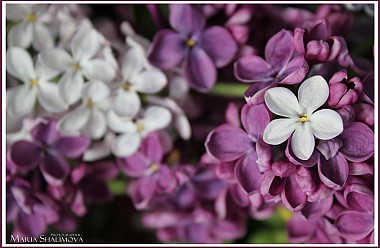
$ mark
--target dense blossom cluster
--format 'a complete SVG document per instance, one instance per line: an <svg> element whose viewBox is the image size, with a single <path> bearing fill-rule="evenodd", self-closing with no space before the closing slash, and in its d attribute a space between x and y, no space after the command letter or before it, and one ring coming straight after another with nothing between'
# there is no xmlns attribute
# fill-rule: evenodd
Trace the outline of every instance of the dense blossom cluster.
<svg viewBox="0 0 380 248"><path fill-rule="evenodd" d="M350 44L359 45L355 41L347 42L345 36L355 23L354 11L364 10L360 17L372 21L373 11L369 5L320 5L313 11L280 5L226 4L169 4L167 24L157 5L145 5L158 29L151 41L137 33L139 23L122 22L119 28L109 29L106 21L95 26L88 17L88 9L80 5L7 4L6 99L7 148L6 153L6 220L12 224L12 232L20 236L39 236L51 228L64 232L75 232L79 217L85 216L91 204L108 202L114 198L108 183L113 180L122 180L135 209L142 212L141 223L155 230L161 242L219 243L244 237L248 218L259 220L270 217L279 205L295 213L287 224L288 240L295 243L374 243L374 76L372 54L364 58L352 54ZM233 81L236 87L247 86L239 98L209 98L215 87L224 86L220 81Z"/></svg>

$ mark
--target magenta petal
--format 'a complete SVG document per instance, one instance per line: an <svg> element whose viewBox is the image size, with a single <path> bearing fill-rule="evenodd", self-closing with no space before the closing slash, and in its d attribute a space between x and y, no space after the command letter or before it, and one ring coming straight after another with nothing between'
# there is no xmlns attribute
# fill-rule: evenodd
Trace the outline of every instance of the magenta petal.
<svg viewBox="0 0 380 248"><path fill-rule="evenodd" d="M311 156L308 160L301 160L297 157L294 154L291 148L291 138L289 138L288 141L287 146L285 150L285 154L289 161L297 165L301 165L305 167L313 167L318 162L320 155L320 154L317 149L314 149L314 150Z"/></svg>
<svg viewBox="0 0 380 248"><path fill-rule="evenodd" d="M235 63L234 67L234 71L235 77L239 80L243 82L264 82L269 83L275 79L272 76L271 65L266 62L265 60L258 56L254 55L248 55L241 58Z"/></svg>
<svg viewBox="0 0 380 248"><path fill-rule="evenodd" d="M127 175L131 177L139 177L143 176L148 169L150 165L150 161L142 153L138 152L128 157L118 159L118 164L121 170Z"/></svg>
<svg viewBox="0 0 380 248"><path fill-rule="evenodd" d="M49 184L56 185L61 185L70 173L70 167L67 161L61 155L56 153L52 154L48 152L42 154L40 165L40 168L43 175L45 179Z"/></svg>
<svg viewBox="0 0 380 248"><path fill-rule="evenodd" d="M247 105L244 105L241 111L241 121L243 126L249 135L256 141L261 137L262 137L264 130L269 123L271 119L271 115L267 108L266 108L265 104L261 104L252 106Z"/></svg>
<svg viewBox="0 0 380 248"><path fill-rule="evenodd" d="M330 27L325 19L320 19L310 31L309 40L325 40L330 37L331 33L331 31Z"/></svg>
<svg viewBox="0 0 380 248"><path fill-rule="evenodd" d="M256 150L258 158L257 162L258 166L260 172L263 173L271 169L272 149L271 145L268 144L264 142L262 138L259 138L256 142Z"/></svg>
<svg viewBox="0 0 380 248"><path fill-rule="evenodd" d="M281 195L281 198L284 205L290 210L294 212L298 212L299 211L303 208L306 203L307 197L306 195L298 184L295 178L295 177L292 176L287 178L286 182L285 187Z"/></svg>
<svg viewBox="0 0 380 248"><path fill-rule="evenodd" d="M208 136L205 143L206 148L208 153L214 157L222 161L226 162L235 160L239 158L249 151L254 149L252 145L252 141L245 132L241 129L236 127L229 124L225 124L218 127L211 132Z"/></svg>
<svg viewBox="0 0 380 248"><path fill-rule="evenodd" d="M35 141L39 141L45 144L51 144L55 141L58 136L58 133L56 127L56 122L54 121L42 121L32 128L30 132L32 136Z"/></svg>
<svg viewBox="0 0 380 248"><path fill-rule="evenodd" d="M275 175L281 177L288 177L296 173L297 171L297 165L294 164L290 162L284 161L277 161L273 163L271 167Z"/></svg>
<svg viewBox="0 0 380 248"><path fill-rule="evenodd" d="M336 190L342 189L346 182L348 177L349 171L348 165L347 161L340 152L333 157L328 160L326 160L322 155L318 164L318 170L319 176L322 182L327 186Z"/></svg>
<svg viewBox="0 0 380 248"><path fill-rule="evenodd" d="M307 48L305 56L305 58L308 62L315 63L320 63L326 61L329 56L329 45L328 43L321 40L312 40L307 44Z"/></svg>
<svg viewBox="0 0 380 248"><path fill-rule="evenodd" d="M77 191L75 194L73 199L71 203L71 210L78 216L84 216L87 212L87 208L85 202L83 193L81 191Z"/></svg>
<svg viewBox="0 0 380 248"><path fill-rule="evenodd" d="M349 163L349 175L358 175L373 174L374 168L373 164L371 164L363 162L351 162L353 163Z"/></svg>
<svg viewBox="0 0 380 248"><path fill-rule="evenodd" d="M357 184L351 184L345 188L344 192L344 196L346 200L347 204L350 209L355 210L362 212L373 213L374 211L374 195L372 191L370 189L363 185Z"/></svg>
<svg viewBox="0 0 380 248"><path fill-rule="evenodd" d="M287 64L293 54L294 49L293 42L293 36L291 32L284 29L272 36L266 45L265 50L265 57L267 61L271 64L273 68L280 70L282 68Z"/></svg>
<svg viewBox="0 0 380 248"><path fill-rule="evenodd" d="M374 125L374 108L373 104L361 103L359 103L355 105L356 116L357 120L362 122L366 124L370 127L373 127Z"/></svg>
<svg viewBox="0 0 380 248"><path fill-rule="evenodd" d="M332 205L333 201L333 197L331 196L321 201L313 202L307 202L301 212L304 217L308 219L319 218L325 215L330 209Z"/></svg>
<svg viewBox="0 0 380 248"><path fill-rule="evenodd" d="M299 56L290 60L290 61L286 66L285 70L279 75L278 82L281 84L289 84L291 85L300 83L305 77L309 70L309 66L303 56Z"/></svg>
<svg viewBox="0 0 380 248"><path fill-rule="evenodd" d="M168 30L161 30L156 34L150 47L148 53L148 58L151 64L159 68L164 69L168 69L172 68L177 65L181 62L184 56L185 52L185 41L176 33L172 31Z"/></svg>
<svg viewBox="0 0 380 248"><path fill-rule="evenodd" d="M26 236L31 237L37 237L45 232L47 225L42 215L36 214L25 214L24 212L20 212L15 222L15 226L14 228L20 231L20 232Z"/></svg>
<svg viewBox="0 0 380 248"><path fill-rule="evenodd" d="M262 176L258 169L257 162L256 164L257 159L257 155L255 151L252 151L247 155L239 160L236 165L235 170L236 179L245 191L249 194L251 194L259 190L261 185L262 177Z"/></svg>
<svg viewBox="0 0 380 248"><path fill-rule="evenodd" d="M99 161L89 165L91 173L91 178L96 179L103 181L105 181L113 179L119 174L119 171L114 161Z"/></svg>
<svg viewBox="0 0 380 248"><path fill-rule="evenodd" d="M334 194L335 190L326 186L324 183L320 183L318 186L318 187L312 194L308 195L308 197L307 199L309 202L322 201L322 200L327 198Z"/></svg>
<svg viewBox="0 0 380 248"><path fill-rule="evenodd" d="M317 187L314 181L313 176L310 170L305 167L301 166L298 169L297 174L296 172L295 177L299 186L300 186L303 191L304 192L308 195L312 194L313 193L317 190Z"/></svg>
<svg viewBox="0 0 380 248"><path fill-rule="evenodd" d="M293 216L287 224L288 236L289 241L293 243L302 243L308 241L313 235L316 229L317 225L317 220L306 220L302 215L298 214L294 216Z"/></svg>
<svg viewBox="0 0 380 248"><path fill-rule="evenodd" d="M128 191L135 207L135 208L139 210L144 209L147 207L149 202L154 194L156 187L156 181L151 179L153 178L151 177L142 177L137 180L131 183L129 187Z"/></svg>
<svg viewBox="0 0 380 248"><path fill-rule="evenodd" d="M301 55L304 55L305 53L305 43L304 38L306 30L298 27L297 26L294 30L294 47L297 52Z"/></svg>
<svg viewBox="0 0 380 248"><path fill-rule="evenodd" d="M184 65L184 74L190 86L202 92L206 92L210 90L214 85L216 81L217 75L216 68L214 63L204 50L196 46L196 47L191 48Z"/></svg>
<svg viewBox="0 0 380 248"><path fill-rule="evenodd" d="M255 105L259 104L264 103L264 96L266 92L269 88L277 86L273 79L271 82L262 82L260 83L258 82L251 84L249 88L245 91L244 96L246 101L248 105Z"/></svg>
<svg viewBox="0 0 380 248"><path fill-rule="evenodd" d="M355 241L360 240L366 237L373 230L374 226L374 216L366 213L362 213L354 211L348 211L343 213L336 219L335 226L339 231L341 236L346 239Z"/></svg>
<svg viewBox="0 0 380 248"><path fill-rule="evenodd" d="M372 130L366 125L362 123L358 122L354 122L352 125L345 129L339 137L342 141L343 145L340 151L347 159L353 162L362 162L369 158L373 155L374 151L374 134Z"/></svg>
<svg viewBox="0 0 380 248"><path fill-rule="evenodd" d="M206 23L206 19L202 12L193 5L189 4L170 4L169 9L170 7L169 21L171 26L177 31L185 36L196 33L202 30Z"/></svg>
<svg viewBox="0 0 380 248"><path fill-rule="evenodd" d="M244 208L244 207L248 207L250 203L249 196L240 185L236 183L237 184L232 184L229 189L229 192L231 197L237 205ZM259 193L256 194L260 195Z"/></svg>
<svg viewBox="0 0 380 248"><path fill-rule="evenodd" d="M266 199L270 199L280 194L283 190L285 186L286 180L286 178L281 178L277 176L273 173L274 172L270 170L266 172L265 172L263 176L263 179L261 184L260 191L261 195Z"/></svg>
<svg viewBox="0 0 380 248"><path fill-rule="evenodd" d="M215 176L215 174L211 171L206 169L202 169L199 171L193 176L192 181L194 185L197 190L199 195L203 198L212 200L217 198L217 197L221 192L221 191L225 189L226 185L225 183Z"/></svg>
<svg viewBox="0 0 380 248"><path fill-rule="evenodd" d="M217 26L213 26L208 28L202 33L198 42L200 47L202 47L215 63L216 67L223 67L230 63L234 57L237 51L237 47L236 43L229 32L225 28Z"/></svg>
<svg viewBox="0 0 380 248"><path fill-rule="evenodd" d="M34 168L38 163L40 159L41 150L38 146L28 141L24 140L20 141L18 141L12 144L9 151L9 157L14 164L16 166L21 169L24 169L29 170Z"/></svg>
<svg viewBox="0 0 380 248"><path fill-rule="evenodd" d="M60 138L54 143L53 148L57 151L64 156L68 158L77 158L83 154L89 146L91 141L87 138L85 137L81 137L77 136L79 137L62 137Z"/></svg>
<svg viewBox="0 0 380 248"><path fill-rule="evenodd" d="M160 141L160 138L157 133L152 133L143 140L141 144L140 149L141 153L145 154L146 157L151 161L156 163L160 163L162 159L164 151Z"/></svg>
<svg viewBox="0 0 380 248"><path fill-rule="evenodd" d="M229 103L229 104L225 113L225 116L226 120L228 123L237 127L240 127L239 113L238 108L233 102Z"/></svg>
<svg viewBox="0 0 380 248"><path fill-rule="evenodd" d="M153 176L156 178L157 182L157 189L161 191L166 191L171 189L171 185L172 187L174 182L175 183L172 176L172 173L168 166L165 165L161 165L159 171Z"/></svg>

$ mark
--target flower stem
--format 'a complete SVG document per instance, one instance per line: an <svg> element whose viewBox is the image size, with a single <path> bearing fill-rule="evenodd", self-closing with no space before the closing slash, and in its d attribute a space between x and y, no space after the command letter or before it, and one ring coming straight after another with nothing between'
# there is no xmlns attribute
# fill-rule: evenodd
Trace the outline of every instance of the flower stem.
<svg viewBox="0 0 380 248"><path fill-rule="evenodd" d="M238 97L244 98L244 92L248 89L249 85L237 83L227 82L218 82L209 93L209 94L219 96Z"/></svg>

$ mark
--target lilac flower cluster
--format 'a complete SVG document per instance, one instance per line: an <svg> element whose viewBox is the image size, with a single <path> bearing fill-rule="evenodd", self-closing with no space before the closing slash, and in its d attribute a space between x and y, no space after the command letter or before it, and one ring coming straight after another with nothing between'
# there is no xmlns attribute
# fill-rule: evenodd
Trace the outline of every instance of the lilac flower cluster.
<svg viewBox="0 0 380 248"><path fill-rule="evenodd" d="M6 218L15 236L36 237L52 229L73 233L78 227L78 220L87 214L91 205L112 202L116 194L109 185L114 181L121 182L135 209L141 213L141 222L147 228L154 229L159 242L220 243L244 237L247 233L247 220L266 220L280 207L294 213L287 224L288 240L295 243L374 243L374 139L375 121L374 76L373 61L353 55L345 34L355 23L352 5L321 5L314 11L282 5L248 4L169 4L167 19L157 4L140 5L147 10L157 29L151 40L145 37L136 16L130 17L133 6L116 6L116 18L120 18L120 26L109 20L94 21L89 19L90 6L80 5L7 4L6 95ZM232 81L239 94L232 93L223 81Z"/></svg>

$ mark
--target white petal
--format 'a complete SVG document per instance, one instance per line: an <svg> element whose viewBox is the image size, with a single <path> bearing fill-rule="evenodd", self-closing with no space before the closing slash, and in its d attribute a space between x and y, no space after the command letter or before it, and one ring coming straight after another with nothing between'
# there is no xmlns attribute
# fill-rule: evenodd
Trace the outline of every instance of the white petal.
<svg viewBox="0 0 380 248"><path fill-rule="evenodd" d="M74 71L69 71L62 76L58 83L59 91L59 93L61 97L66 104L70 105L74 103L80 99L81 93L82 88L84 84L83 76L79 73L74 73Z"/></svg>
<svg viewBox="0 0 380 248"><path fill-rule="evenodd" d="M299 88L298 93L298 97L301 110L306 113L310 115L318 108L324 104L327 100L329 95L329 88L327 83L325 79L321 76L317 75L309 78L304 81Z"/></svg>
<svg viewBox="0 0 380 248"><path fill-rule="evenodd" d="M11 47L13 48L9 48L6 54L6 68L8 72L9 73L13 76L27 83L29 83L30 80L35 79L36 75L35 76L34 68L31 56L30 55L27 51L21 48L15 47Z"/></svg>
<svg viewBox="0 0 380 248"><path fill-rule="evenodd" d="M107 82L112 80L115 76L116 72L112 65L107 62L107 61L100 59L95 59L88 61L85 63L81 64L82 69L82 73L86 76L85 77L91 80L99 80Z"/></svg>
<svg viewBox="0 0 380 248"><path fill-rule="evenodd" d="M115 136L112 132L108 132L105 136L104 140L99 142L94 142L91 146L91 147L87 149L83 155L83 160L89 162L95 161L108 157L111 153L111 146L115 137Z"/></svg>
<svg viewBox="0 0 380 248"><path fill-rule="evenodd" d="M141 48L135 47L129 50L126 54L123 60L122 64L122 68L123 79L127 81L129 80L142 70L144 66L144 64L146 60L144 52Z"/></svg>
<svg viewBox="0 0 380 248"><path fill-rule="evenodd" d="M91 99L95 102L97 102L102 100L108 97L110 93L110 90L108 86L104 83L100 81L93 81L85 84L82 89L82 97L86 99L92 98Z"/></svg>
<svg viewBox="0 0 380 248"><path fill-rule="evenodd" d="M110 129L117 133L133 133L137 132L136 126L135 125L131 119L123 117L121 117L117 115L112 111L109 111L107 115L107 122Z"/></svg>
<svg viewBox="0 0 380 248"><path fill-rule="evenodd" d="M164 88L167 83L167 79L164 73L158 70L154 69L150 70L147 70L140 73L135 76L131 82L132 82L134 87L138 92L148 94L152 94L156 93L160 91Z"/></svg>
<svg viewBox="0 0 380 248"><path fill-rule="evenodd" d="M25 5L19 4L7 4L6 7L6 19L8 19L14 21L21 20L27 14L28 8L25 8Z"/></svg>
<svg viewBox="0 0 380 248"><path fill-rule="evenodd" d="M287 118L283 118L281 119L276 119L270 122L266 127L263 134L263 139L267 144L274 145L278 145L282 143L287 140L292 133L296 128L297 124L297 121L293 119Z"/></svg>
<svg viewBox="0 0 380 248"><path fill-rule="evenodd" d="M299 105L296 96L289 89L282 87L276 87L268 90L265 94L265 102L270 111L278 115L286 117L297 117L303 114L300 111Z"/></svg>
<svg viewBox="0 0 380 248"><path fill-rule="evenodd" d="M88 121L89 119L90 114L90 110L83 105L81 105L61 118L58 122L57 125L58 130L63 134L71 135L75 135L79 134L80 129L84 127Z"/></svg>
<svg viewBox="0 0 380 248"><path fill-rule="evenodd" d="M141 142L141 136L137 133L131 133L129 134L124 134L117 137L114 141L112 145L112 151L115 156L120 157L125 157L129 156L133 154L139 149Z"/></svg>
<svg viewBox="0 0 380 248"><path fill-rule="evenodd" d="M32 40L33 34L32 25L29 23L20 23L12 28L9 32L8 35L8 43L9 47L17 47L26 48L30 46Z"/></svg>
<svg viewBox="0 0 380 248"><path fill-rule="evenodd" d="M35 25L33 25L33 35L32 44L34 48L38 51L40 51L44 49L52 48L54 45L53 36L51 32L50 32L48 28L40 23L35 23Z"/></svg>
<svg viewBox="0 0 380 248"><path fill-rule="evenodd" d="M83 130L83 133L93 139L98 139L104 136L105 133L107 129L106 120L105 114L99 110L95 108L92 108L90 112L90 116L88 121L86 125Z"/></svg>
<svg viewBox="0 0 380 248"><path fill-rule="evenodd" d="M35 67L35 71L36 77L39 81L48 81L54 78L60 74L60 72L56 70L54 70L48 67L44 64L42 64L38 59Z"/></svg>
<svg viewBox="0 0 380 248"><path fill-rule="evenodd" d="M129 90L119 89L116 96L115 96L113 108L116 114L132 118L135 117L138 112L139 111L141 106L141 102L139 97L137 93L133 90Z"/></svg>
<svg viewBox="0 0 380 248"><path fill-rule="evenodd" d="M99 37L97 33L94 29L89 30L89 32L87 29L83 29L76 33L76 34L73 38L71 44L71 50L73 54L73 55L78 61L76 62L82 62L87 60L93 57L99 49L100 45Z"/></svg>
<svg viewBox="0 0 380 248"><path fill-rule="evenodd" d="M11 98L7 99L7 108L6 108L9 113L10 114L14 116L23 116L31 112L34 106L34 105L36 98L36 87L28 85L22 85L15 88L14 87L14 92Z"/></svg>
<svg viewBox="0 0 380 248"><path fill-rule="evenodd" d="M165 108L157 106L150 106L144 113L144 115L140 122L143 126L143 129L144 133L148 133L154 131L164 128L170 124L171 120L171 115L170 111Z"/></svg>
<svg viewBox="0 0 380 248"><path fill-rule="evenodd" d="M296 129L293 135L291 143L291 147L293 152L299 159L304 160L308 160L311 156L313 152L315 145L315 140L313 135L307 123L303 123L305 124L299 124Z"/></svg>
<svg viewBox="0 0 380 248"><path fill-rule="evenodd" d="M53 49L48 49L43 51L38 55L38 59L45 65L51 68L52 69L57 70L62 72L67 70L72 66L73 66L74 62L71 56L65 50L58 48L51 48Z"/></svg>
<svg viewBox="0 0 380 248"><path fill-rule="evenodd" d="M335 111L328 109L323 109L316 112L310 116L310 124L311 130L316 137L322 140L328 140L333 138L337 136L341 133L343 132L343 122L341 116Z"/></svg>
<svg viewBox="0 0 380 248"><path fill-rule="evenodd" d="M182 139L187 140L191 137L191 128L190 123L187 117L183 114L179 114L174 117L174 125L175 127Z"/></svg>
<svg viewBox="0 0 380 248"><path fill-rule="evenodd" d="M181 76L176 76L172 78L171 78L169 82L169 97L175 99L182 99L186 96L189 91L189 86L185 78Z"/></svg>
<svg viewBox="0 0 380 248"><path fill-rule="evenodd" d="M63 111L67 109L67 106L61 98L58 92L58 85L48 82L39 82L38 86L37 97L41 106L48 112L54 113L58 113Z"/></svg>

